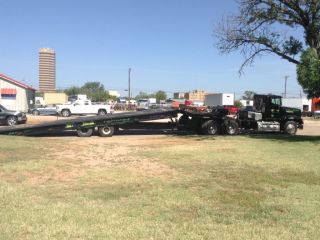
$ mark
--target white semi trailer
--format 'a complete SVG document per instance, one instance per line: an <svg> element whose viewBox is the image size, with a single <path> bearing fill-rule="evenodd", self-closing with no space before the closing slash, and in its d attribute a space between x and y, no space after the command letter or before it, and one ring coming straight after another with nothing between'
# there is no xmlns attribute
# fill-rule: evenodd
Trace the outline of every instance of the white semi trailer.
<svg viewBox="0 0 320 240"><path fill-rule="evenodd" d="M204 104L207 106L233 106L234 104L234 94L232 93L214 93L212 94L207 94L205 97Z"/></svg>

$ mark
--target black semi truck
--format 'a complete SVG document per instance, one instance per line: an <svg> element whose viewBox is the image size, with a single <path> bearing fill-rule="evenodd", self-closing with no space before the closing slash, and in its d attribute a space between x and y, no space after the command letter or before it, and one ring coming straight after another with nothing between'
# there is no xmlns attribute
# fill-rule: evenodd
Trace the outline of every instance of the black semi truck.
<svg viewBox="0 0 320 240"><path fill-rule="evenodd" d="M213 135L219 133L226 133L230 135L235 135L242 131L271 132L281 132L292 135L296 134L297 129L303 129L303 120L301 116L301 110L282 106L282 97L275 95L255 95L253 100L254 104L252 107L247 107L239 111L235 117L227 116L225 112L222 109L216 108L211 109L212 112L216 112L215 118L206 119L201 114L197 115L192 113L185 112L179 120L178 123L178 129L190 128L198 133Z"/></svg>
<svg viewBox="0 0 320 240"><path fill-rule="evenodd" d="M33 125L22 125L0 128L0 134L15 135L33 135L46 134L72 130L77 132L77 135L81 137L90 137L96 130L101 137L111 137L118 128L124 128L128 129L137 127L142 128L154 127L155 125L149 122L152 120L165 119L170 119L170 122L161 125L162 127L180 130L190 130L199 134L212 135L223 133L231 135L235 135L244 130L248 130L268 132L281 132L294 135L298 128L303 130L303 121L301 117L301 111L298 109L283 107L281 104L281 97L274 95L254 95L254 107L240 110L235 117L228 115L228 110L221 107L212 108L205 112L198 112L193 110L183 109L164 109L122 113L99 116L80 117L72 119L65 119Z"/></svg>

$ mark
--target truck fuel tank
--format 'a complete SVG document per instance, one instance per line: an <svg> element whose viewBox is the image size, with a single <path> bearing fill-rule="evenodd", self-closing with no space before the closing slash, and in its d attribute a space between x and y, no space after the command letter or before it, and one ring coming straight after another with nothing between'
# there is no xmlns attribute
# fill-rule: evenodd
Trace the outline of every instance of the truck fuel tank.
<svg viewBox="0 0 320 240"><path fill-rule="evenodd" d="M252 120L258 121L262 120L262 113L255 112L249 111L248 112L248 118L250 119L254 119Z"/></svg>
<svg viewBox="0 0 320 240"><path fill-rule="evenodd" d="M268 131L266 132L273 131L280 131L280 123L278 122L269 122L259 121L258 123L257 121L258 131Z"/></svg>

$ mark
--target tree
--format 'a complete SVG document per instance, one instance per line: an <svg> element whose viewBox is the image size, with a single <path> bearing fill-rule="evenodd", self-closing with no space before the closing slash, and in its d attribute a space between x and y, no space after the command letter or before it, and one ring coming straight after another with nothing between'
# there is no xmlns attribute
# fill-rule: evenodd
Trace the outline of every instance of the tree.
<svg viewBox="0 0 320 240"><path fill-rule="evenodd" d="M240 108L244 107L243 106L241 102L239 101L241 100L237 100L235 101L234 102L234 106Z"/></svg>
<svg viewBox="0 0 320 240"><path fill-rule="evenodd" d="M86 94L88 98L92 100L93 101L102 102L106 101L110 99L114 99L115 101L115 97L114 96L110 96L109 93L107 93L104 87L104 85L99 82L86 82L82 87L78 87L74 86L69 88L65 90L65 93L70 96L71 95Z"/></svg>
<svg viewBox="0 0 320 240"><path fill-rule="evenodd" d="M81 94L81 88L74 86L71 87L64 90L66 91L64 91L68 96Z"/></svg>
<svg viewBox="0 0 320 240"><path fill-rule="evenodd" d="M159 100L166 100L167 99L167 95L164 91L160 90L155 93L155 97L158 103L161 101Z"/></svg>
<svg viewBox="0 0 320 240"><path fill-rule="evenodd" d="M243 97L242 95L242 99L247 100L253 100L253 98L256 93L257 92L251 91L245 91Z"/></svg>
<svg viewBox="0 0 320 240"><path fill-rule="evenodd" d="M259 56L272 53L294 64L298 64L301 62L295 58L300 53L304 51L304 47L309 47L314 49L320 55L320 0L238 0L239 6L239 15L231 15L221 21L214 33L218 39L217 46L222 53L229 53L239 51L246 58L239 69L240 74L245 66L252 63ZM304 33L303 37L304 45L300 37L294 36L290 31L295 33L298 28L302 29Z"/></svg>
<svg viewBox="0 0 320 240"><path fill-rule="evenodd" d="M297 67L297 73L298 81L299 83L307 94L309 98L315 97L319 97L320 95L320 61L319 54L317 53L316 49L310 48L304 52L301 56L301 62Z"/></svg>
<svg viewBox="0 0 320 240"><path fill-rule="evenodd" d="M145 99L149 98L149 95L147 93L143 92L139 92L138 96L137 94L135 98L137 100L141 99Z"/></svg>

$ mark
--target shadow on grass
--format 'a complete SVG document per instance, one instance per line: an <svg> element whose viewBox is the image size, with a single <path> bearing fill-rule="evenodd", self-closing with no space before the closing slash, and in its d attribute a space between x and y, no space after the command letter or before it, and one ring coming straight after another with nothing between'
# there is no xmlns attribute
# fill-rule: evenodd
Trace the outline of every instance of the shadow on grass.
<svg viewBox="0 0 320 240"><path fill-rule="evenodd" d="M263 134L259 133L261 134L247 134L242 136L245 136L252 139L262 139L274 141L297 142L309 142L320 143L320 136L301 135L297 135L293 136L282 134Z"/></svg>

